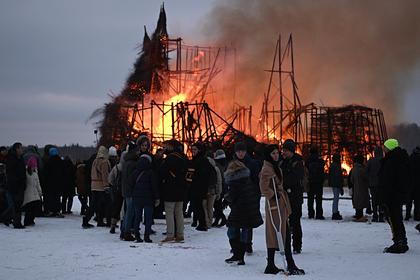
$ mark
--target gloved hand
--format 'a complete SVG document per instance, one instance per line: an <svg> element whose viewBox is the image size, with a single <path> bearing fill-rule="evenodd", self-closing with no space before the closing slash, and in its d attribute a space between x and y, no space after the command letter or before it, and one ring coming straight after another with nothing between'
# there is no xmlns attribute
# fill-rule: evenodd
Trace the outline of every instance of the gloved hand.
<svg viewBox="0 0 420 280"><path fill-rule="evenodd" d="M154 206L156 207L159 206L160 202L159 198L158 200L157 198L154 202Z"/></svg>

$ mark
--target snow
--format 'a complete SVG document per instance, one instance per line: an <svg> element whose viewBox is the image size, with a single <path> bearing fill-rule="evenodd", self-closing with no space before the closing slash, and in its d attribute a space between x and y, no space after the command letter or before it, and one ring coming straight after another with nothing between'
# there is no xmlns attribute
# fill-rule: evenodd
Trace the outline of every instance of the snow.
<svg viewBox="0 0 420 280"><path fill-rule="evenodd" d="M270 279L287 277L282 275L263 275L266 262L266 254L264 225L254 231L254 254L245 257L246 265L226 264L223 259L230 257L226 228L213 228L207 232L197 232L190 226L191 220L186 218L185 243L157 244L164 238L165 224L163 220L157 220L153 227L158 233L152 236L154 244L124 242L119 240L119 234L111 235L108 228L96 228L85 230L81 228L81 216L74 214L61 219L57 218L36 218L36 226L19 231L0 225L0 279L102 279L224 279ZM289 276L300 279L382 279L408 279L413 280L420 279L420 235L414 228L416 221L405 222L410 250L404 255L382 254L383 248L391 243L391 231L387 223L356 223L351 221L351 217L354 213L349 200L340 200L340 211L346 219L337 222L331 220L331 201L323 201L325 220L308 220L305 201L302 223L303 231L303 253L294 256L296 264L307 272L306 276ZM73 209L76 213L80 208L76 197ZM280 255L276 255L276 264L281 267ZM261 210L264 205L262 199Z"/></svg>

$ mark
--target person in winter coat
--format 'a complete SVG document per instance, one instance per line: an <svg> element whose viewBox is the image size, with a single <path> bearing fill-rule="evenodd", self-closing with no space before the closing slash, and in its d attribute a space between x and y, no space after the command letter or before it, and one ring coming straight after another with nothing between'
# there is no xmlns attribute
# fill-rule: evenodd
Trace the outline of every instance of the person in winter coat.
<svg viewBox="0 0 420 280"><path fill-rule="evenodd" d="M125 157L128 151L124 151L121 155L119 162L112 168L110 173L108 177L108 181L112 191L112 207L111 224L110 233L115 235L115 231L117 224L120 219L120 213L123 205L124 199L122 195L122 170L124 162Z"/></svg>
<svg viewBox="0 0 420 280"><path fill-rule="evenodd" d="M152 222L153 220L153 206L160 204L156 178L156 177L152 168L152 157L146 153L141 155L137 163L135 171L132 175L135 182L132 192L135 214L134 231L136 242L143 242L140 236L140 223L142 219L142 214L144 209L144 222L145 226L144 241L148 243L153 242L150 238Z"/></svg>
<svg viewBox="0 0 420 280"><path fill-rule="evenodd" d="M296 266L291 251L291 237L288 223L288 219L291 213L291 209L287 193L283 188L283 176L281 170L278 165L279 159L279 149L277 145L268 145L265 150L265 158L260 175L260 190L266 201L265 206L265 226L267 253L267 265L264 274L277 274L282 270L276 267L274 260L275 251L279 249L279 244L283 243L287 264L288 274L292 275L297 274L304 274L304 271ZM280 232L282 239L278 241L276 232Z"/></svg>
<svg viewBox="0 0 420 280"><path fill-rule="evenodd" d="M47 213L47 217L56 217L63 218L64 216L60 213L61 207L61 203L60 198L63 194L64 178L65 178L64 171L64 164L58 153L58 149L52 146L49 150L49 157L45 165L44 169L45 191L44 191L46 207L49 211L49 213Z"/></svg>
<svg viewBox="0 0 420 280"><path fill-rule="evenodd" d="M253 186L256 191L256 195L260 200L261 196L259 186L259 175L261 168L259 162L251 158L247 152L247 147L245 142L236 142L234 148L235 153L234 158L244 163L246 167L250 170L250 176L251 182ZM253 237L253 229L251 228L249 233L246 235L249 239L247 242L246 252L249 254L253 253L252 243Z"/></svg>
<svg viewBox="0 0 420 280"><path fill-rule="evenodd" d="M164 160L164 149L160 148L159 147L154 155L153 162L153 168L156 173L156 175L158 179L158 188L159 194L163 194L163 187L161 177L162 179L161 172L161 166ZM165 219L164 210L164 203L162 200L161 202L158 206L154 208L153 215L154 219Z"/></svg>
<svg viewBox="0 0 420 280"><path fill-rule="evenodd" d="M194 213L194 217L197 216L198 221L198 225L195 230L202 231L207 231L207 224L203 205L206 203L207 195L210 185L210 168L213 168L209 162L205 154L205 149L202 143L194 143L191 148L193 157L192 164L193 173L192 177L191 188L191 196L192 194L191 202L193 205Z"/></svg>
<svg viewBox="0 0 420 280"><path fill-rule="evenodd" d="M222 227L227 224L226 223L227 221L226 217L223 212L224 207L222 202L227 189L226 183L224 177L224 173L226 169L227 165L226 155L224 151L221 149L217 149L214 155L214 159L216 164L220 171L222 182L222 191L219 197L215 199L214 208L214 219L215 219L212 225L214 227Z"/></svg>
<svg viewBox="0 0 420 280"><path fill-rule="evenodd" d="M383 159L383 149L379 146L374 149L374 157L370 158L367 163L366 170L369 180L369 188L372 200L372 222L384 222L383 215L379 210L378 195L377 196L379 181L379 172L381 164L381 160Z"/></svg>
<svg viewBox="0 0 420 280"><path fill-rule="evenodd" d="M406 220L409 220L411 217L411 212L413 201L414 201L414 221L420 221L420 147L416 147L410 156L410 188L408 200L406 206Z"/></svg>
<svg viewBox="0 0 420 280"><path fill-rule="evenodd" d="M13 202L14 208L13 225L15 229L20 229L24 228L21 222L21 206L23 202L24 198L24 193L26 186L26 174L25 165L22 157L23 149L21 143L14 143L12 147L9 151L7 156L6 165L7 189Z"/></svg>
<svg viewBox="0 0 420 280"><path fill-rule="evenodd" d="M390 253L404 253L409 250L402 214L402 205L406 198L409 181L409 158L407 152L399 147L398 141L395 139L388 139L384 144L385 156L382 162L379 174L379 199L382 208L385 213L386 218L391 227L393 238L393 245L385 248L383 252Z"/></svg>
<svg viewBox="0 0 420 280"><path fill-rule="evenodd" d="M139 151L138 147L134 142L130 142L127 146L127 153L124 157L124 160L122 165L121 192L124 199L125 209L123 220L121 224L121 228L120 239L126 241L134 241L135 239L132 235L131 230L133 226L135 215L135 211L132 191L134 187L135 182L132 175L134 173L139 155Z"/></svg>
<svg viewBox="0 0 420 280"><path fill-rule="evenodd" d="M63 189L63 195L61 203L62 214L72 214L73 199L75 195L76 183L75 172L76 174L76 169L70 157L66 156L63 161L64 175L65 176L63 180L64 184Z"/></svg>
<svg viewBox="0 0 420 280"><path fill-rule="evenodd" d="M22 205L23 210L25 211L24 226L30 226L35 225L35 217L41 209L41 204L42 190L41 188L37 170L38 162L36 157L33 156L28 159L27 163L26 180L26 188L24 194L24 199Z"/></svg>
<svg viewBox="0 0 420 280"><path fill-rule="evenodd" d="M318 150L315 146L310 149L310 155L307 161L306 165L308 169L309 173L309 180L308 203L308 215L310 219L314 218L324 220L322 204L323 187L324 179L324 161L320 158ZM313 204L315 199L316 205L316 213L314 210Z"/></svg>
<svg viewBox="0 0 420 280"><path fill-rule="evenodd" d="M216 182L210 182L209 187L206 198L203 202L203 206L206 222L207 228L211 228L213 223L213 217L214 213L213 210L214 204L216 199L219 198L222 192L222 178L220 169L217 167L216 163L213 158L207 157L210 164L213 168L208 171L211 173L211 177L215 177L212 180Z"/></svg>
<svg viewBox="0 0 420 280"><path fill-rule="evenodd" d="M13 218L14 212L14 205L12 197L10 193L8 192L7 187L6 165L5 163L6 161L5 159L4 162L0 162L0 222L6 224L4 225L9 226L11 223Z"/></svg>
<svg viewBox="0 0 420 280"><path fill-rule="evenodd" d="M151 144L152 144L150 139L149 139L147 135L140 135L136 142L136 144L138 147L140 154L140 155L145 154L147 154L151 156L153 160L153 158L151 152L150 152L152 147Z"/></svg>
<svg viewBox="0 0 420 280"><path fill-rule="evenodd" d="M368 191L369 183L368 176L366 171L366 167L364 166L363 161L364 161L363 156L359 155L354 158L354 165L351 174L350 179L353 186L353 197L352 195L353 208L355 209L356 213L352 221L359 222L366 222L367 220L366 216L363 215L363 209L368 208L369 206L369 189Z"/></svg>
<svg viewBox="0 0 420 280"><path fill-rule="evenodd" d="M105 146L100 146L98 150L97 156L92 165L91 176L92 201L92 205L89 208L87 214L83 218L82 227L86 228L93 227L88 223L93 216L95 212L96 214L98 227L105 227L106 225L103 220L106 214L106 211L109 206L110 205L106 205L106 195L105 190L108 186L108 177L110 170L110 164L108 160L108 150Z"/></svg>
<svg viewBox="0 0 420 280"><path fill-rule="evenodd" d="M167 155L161 166L160 171L162 183L163 196L162 197L165 206L166 230L167 234L163 242L169 242L173 241L180 242L184 241L184 228L183 205L187 192L187 187L186 176L188 165L188 160L183 151L182 144L175 140L172 140L167 143L165 152Z"/></svg>
<svg viewBox="0 0 420 280"><path fill-rule="evenodd" d="M302 157L295 152L296 148L296 143L290 139L286 139L282 146L282 159L280 162L280 167L283 173L283 184L284 188L288 194L290 203L291 203L292 212L289 218L289 221L291 228L293 244L293 252L297 254L301 253L302 247L302 233L301 222L303 198L303 187L304 167Z"/></svg>
<svg viewBox="0 0 420 280"><path fill-rule="evenodd" d="M259 227L263 222L260 211L260 196L259 191L256 190L251 180L251 173L244 163L237 159L230 162L224 174L225 179L228 186L228 192L225 199L228 201L231 210L227 222L228 229L227 234L233 255L233 256L225 260L225 262L230 263L237 262L238 265L245 265L244 257L249 240L248 235L251 229Z"/></svg>
<svg viewBox="0 0 420 280"><path fill-rule="evenodd" d="M332 215L332 220L342 220L342 217L339 211L339 197L344 194L343 185L343 176L341 166L341 157L339 153L337 153L333 155L333 159L329 169L328 180L329 186L332 188L333 192Z"/></svg>

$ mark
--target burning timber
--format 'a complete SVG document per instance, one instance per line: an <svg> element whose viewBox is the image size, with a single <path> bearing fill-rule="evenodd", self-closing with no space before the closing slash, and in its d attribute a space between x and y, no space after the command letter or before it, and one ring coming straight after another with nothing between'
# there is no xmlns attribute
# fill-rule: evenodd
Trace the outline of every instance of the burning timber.
<svg viewBox="0 0 420 280"><path fill-rule="evenodd" d="M256 121L254 116L256 104L241 105L232 100L220 101L226 92L235 93L236 50L231 48L189 46L182 43L182 38L173 39L169 37L166 26L166 14L162 5L156 29L151 37L145 32L141 51L121 93L102 109L103 118L99 125L101 136L98 145L114 145L122 147L129 141L135 139L142 134L148 134L155 146L161 146L166 140L177 139L187 147L197 141L209 143L216 147L222 146L228 148L237 140L246 140L253 149L258 149L259 143L280 143L288 138L294 139L304 157L308 154L310 147L317 146L323 158L329 163L334 153L341 152L343 167L348 170L355 155L359 154L368 157L376 145L381 145L387 137L386 127L383 114L381 110L355 105L340 107L319 107L312 103L305 105L301 103L296 82L292 34L283 47L280 35L277 42L271 69L266 71L270 74L267 90L264 94L260 117Z"/></svg>

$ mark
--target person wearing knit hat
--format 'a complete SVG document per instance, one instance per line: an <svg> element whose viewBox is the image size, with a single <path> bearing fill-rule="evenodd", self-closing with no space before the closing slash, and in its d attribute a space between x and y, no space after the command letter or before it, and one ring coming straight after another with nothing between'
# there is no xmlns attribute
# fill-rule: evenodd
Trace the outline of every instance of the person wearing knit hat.
<svg viewBox="0 0 420 280"><path fill-rule="evenodd" d="M237 142L234 147L235 152L233 161L238 160L244 164L250 171L250 178L255 189L259 192L259 174L262 166L247 153L247 146L245 142ZM253 236L253 230L251 227L247 233L248 239L246 243L246 252L250 254L253 252L252 244ZM259 197L260 199L260 194Z"/></svg>
<svg viewBox="0 0 420 280"><path fill-rule="evenodd" d="M409 250L405 228L403 223L402 206L405 202L408 191L409 180L410 176L409 171L409 157L406 151L400 147L399 147L397 139L389 139L384 143L385 151L385 156L382 161L381 167L379 173L378 200L384 212L392 231L393 239L392 237L393 243L391 246L384 248L384 253L404 253Z"/></svg>
<svg viewBox="0 0 420 280"><path fill-rule="evenodd" d="M50 147L49 154L50 157L57 156L59 155L58 149L56 147L52 147L51 149Z"/></svg>
<svg viewBox="0 0 420 280"><path fill-rule="evenodd" d="M50 158L46 161L43 172L44 184L44 197L45 203L44 207L48 210L47 215L49 217L58 217L63 218L64 216L60 213L61 209L61 199L60 199L63 190L62 187L64 184L65 173L63 160L59 156L58 151L56 147L51 147L48 151Z"/></svg>
<svg viewBox="0 0 420 280"><path fill-rule="evenodd" d="M304 177L304 164L301 156L295 153L296 143L291 139L286 139L282 146L282 159L280 162L280 166L282 170L284 178L284 188L288 194L291 205L292 212L289 218L289 222L292 230L293 248L294 253L297 254L301 253L302 247L302 233L301 222L303 198L303 186L302 182Z"/></svg>
<svg viewBox="0 0 420 280"><path fill-rule="evenodd" d="M109 157L109 161L111 165L111 170L118 162L118 152L116 147L112 146L110 147L109 148L108 153Z"/></svg>
<svg viewBox="0 0 420 280"><path fill-rule="evenodd" d="M27 161L26 182L26 188L24 194L24 199L22 204L22 208L25 211L24 226L31 226L35 225L35 217L39 209L41 209L41 202L42 192L39 180L37 168L37 159L35 156L31 156Z"/></svg>

